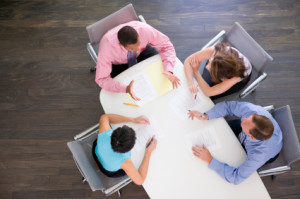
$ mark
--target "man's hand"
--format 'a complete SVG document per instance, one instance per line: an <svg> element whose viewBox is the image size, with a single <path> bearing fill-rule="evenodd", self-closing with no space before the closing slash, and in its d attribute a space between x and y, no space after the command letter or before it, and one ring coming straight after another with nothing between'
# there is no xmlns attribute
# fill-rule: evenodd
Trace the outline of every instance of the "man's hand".
<svg viewBox="0 0 300 199"><path fill-rule="evenodd" d="M141 99L139 98L134 94L133 90L133 86L134 80L132 80L128 86L126 88L126 93L129 93L131 96L135 101L139 101Z"/></svg>
<svg viewBox="0 0 300 199"><path fill-rule="evenodd" d="M171 82L173 86L173 88L177 88L179 84L180 87L181 83L180 85L180 79L176 76L172 74L169 72L163 72L163 73L169 80Z"/></svg>
<svg viewBox="0 0 300 199"><path fill-rule="evenodd" d="M141 116L134 118L134 123L145 124L150 124L150 123L149 119L145 116L141 115L143 116Z"/></svg>
<svg viewBox="0 0 300 199"><path fill-rule="evenodd" d="M197 145L193 147L192 146L193 153L195 156L209 163L210 163L213 157L212 156L208 150L205 146L204 144L203 147L201 147Z"/></svg>
<svg viewBox="0 0 300 199"><path fill-rule="evenodd" d="M189 111L188 113L189 119L190 117L193 121L194 118L197 118L199 120L208 120L209 118L207 114L203 114L197 111Z"/></svg>

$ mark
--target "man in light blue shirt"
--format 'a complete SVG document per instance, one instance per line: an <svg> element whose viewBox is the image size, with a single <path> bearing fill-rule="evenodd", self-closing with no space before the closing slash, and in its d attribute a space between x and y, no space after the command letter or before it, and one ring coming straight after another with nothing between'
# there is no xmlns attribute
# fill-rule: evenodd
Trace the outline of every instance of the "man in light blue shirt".
<svg viewBox="0 0 300 199"><path fill-rule="evenodd" d="M262 107L246 102L237 102L234 101L230 102L222 102L217 104L203 115L197 111L191 111L188 116L192 119L196 118L200 120L209 120L229 115L241 118L240 128L240 132L235 132L240 142L243 146L247 154L247 159L239 167L235 168L212 157L210 153L205 146L201 147L196 145L193 149L194 155L209 163L209 168L214 170L223 178L228 182L236 185L239 184L247 178L254 172L268 161L276 156L281 151L282 145L282 133L280 127L269 112ZM239 128L231 128L235 131Z"/></svg>

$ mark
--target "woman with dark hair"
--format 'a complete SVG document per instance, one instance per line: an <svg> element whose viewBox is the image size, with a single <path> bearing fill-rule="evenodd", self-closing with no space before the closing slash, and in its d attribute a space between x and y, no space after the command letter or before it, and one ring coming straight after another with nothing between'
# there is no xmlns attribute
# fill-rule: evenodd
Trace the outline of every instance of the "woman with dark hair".
<svg viewBox="0 0 300 199"><path fill-rule="evenodd" d="M193 74L196 78L199 86L205 95L210 97L214 99L225 96L238 91L242 89L247 84L250 79L252 68L250 61L242 54L236 49L228 44L224 43L220 43L216 45L199 51L191 55L185 60L184 65L185 73L188 81L190 93L195 93L198 91L197 86L193 81Z"/></svg>
<svg viewBox="0 0 300 199"><path fill-rule="evenodd" d="M133 163L130 158L132 153L130 151L134 146L136 138L135 131L131 128L125 125L114 130L111 130L110 123L119 123L130 122L142 124L149 124L149 120L145 116L141 116L134 118L132 118L114 114L105 114L100 117L99 124L99 130L98 137L93 147L93 154L96 161L100 169L103 173L109 177L119 177L125 175L125 173L131 178L133 182L139 185L142 185L145 179L147 174L150 157L152 152L156 147L157 140L154 138L148 141L143 160L138 170L135 167Z"/></svg>

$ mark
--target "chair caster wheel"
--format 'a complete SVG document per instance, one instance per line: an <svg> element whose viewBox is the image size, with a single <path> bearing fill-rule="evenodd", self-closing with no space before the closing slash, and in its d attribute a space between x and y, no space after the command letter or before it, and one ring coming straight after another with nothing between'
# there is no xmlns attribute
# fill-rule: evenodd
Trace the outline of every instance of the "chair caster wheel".
<svg viewBox="0 0 300 199"><path fill-rule="evenodd" d="M94 67L90 69L91 74L92 73L96 71L96 68Z"/></svg>

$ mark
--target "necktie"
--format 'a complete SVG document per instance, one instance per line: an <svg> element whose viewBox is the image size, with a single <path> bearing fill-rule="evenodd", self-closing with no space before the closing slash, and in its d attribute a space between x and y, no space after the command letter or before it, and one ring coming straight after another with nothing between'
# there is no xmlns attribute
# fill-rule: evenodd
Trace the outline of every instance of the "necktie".
<svg viewBox="0 0 300 199"><path fill-rule="evenodd" d="M127 57L128 59L128 66L130 67L136 64L137 62L136 58L138 57L136 57L137 55L135 51L128 51Z"/></svg>

